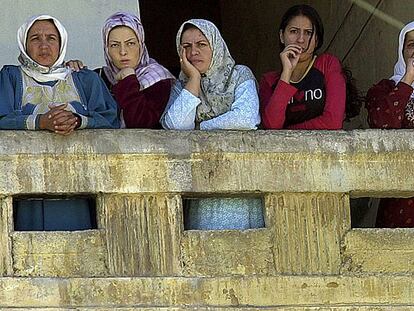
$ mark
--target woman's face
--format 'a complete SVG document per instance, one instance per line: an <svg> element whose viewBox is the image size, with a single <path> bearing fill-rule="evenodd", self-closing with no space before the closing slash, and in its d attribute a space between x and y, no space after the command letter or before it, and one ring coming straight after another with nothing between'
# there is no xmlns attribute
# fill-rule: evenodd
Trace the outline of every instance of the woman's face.
<svg viewBox="0 0 414 311"><path fill-rule="evenodd" d="M206 73L210 66L212 59L212 50L209 43L207 39L199 29L195 28L189 28L182 34L181 41L181 45L185 50L186 56L189 62L202 74Z"/></svg>
<svg viewBox="0 0 414 311"><path fill-rule="evenodd" d="M280 39L282 43L286 46L292 44L298 45L302 48L302 52L300 56L299 61L305 61L312 57L317 43L316 33L315 35L314 32L312 23L309 18L305 16L300 15L292 18L287 25L284 31L280 30Z"/></svg>
<svg viewBox="0 0 414 311"><path fill-rule="evenodd" d="M56 27L53 22L46 20L41 20L35 22L31 27L28 32L26 42L26 52L30 57L34 61L43 66L50 67L56 62L59 56L60 48L60 38L59 33Z"/></svg>
<svg viewBox="0 0 414 311"><path fill-rule="evenodd" d="M138 39L134 31L130 28L126 26L120 26L112 29L109 34L108 39L108 51L109 55L115 66L119 69L129 68L136 69L139 63L141 57L141 53L140 44Z"/></svg>
<svg viewBox="0 0 414 311"><path fill-rule="evenodd" d="M408 58L414 57L414 30L407 33L406 34L404 42L404 46L403 53L404 61L407 63Z"/></svg>

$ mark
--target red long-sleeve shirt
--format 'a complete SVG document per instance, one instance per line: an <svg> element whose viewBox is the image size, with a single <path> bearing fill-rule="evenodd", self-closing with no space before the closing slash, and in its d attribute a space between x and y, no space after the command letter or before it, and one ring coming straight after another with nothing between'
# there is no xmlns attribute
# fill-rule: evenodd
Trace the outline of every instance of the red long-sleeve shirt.
<svg viewBox="0 0 414 311"><path fill-rule="evenodd" d="M316 58L311 69L301 81L295 84L289 84L280 80L280 74L276 72L270 72L264 75L260 83L259 89L259 93L261 104L261 115L264 128L269 129L285 129L332 130L341 129L345 115L346 85L340 61L335 56L328 54L322 54ZM320 82L315 82L315 78L320 80Z"/></svg>
<svg viewBox="0 0 414 311"><path fill-rule="evenodd" d="M159 121L168 101L171 89L172 80L162 80L143 90L140 90L140 86L136 76L131 74L113 86L111 90L118 104L123 111L124 120L127 128L149 128L156 129L161 128Z"/></svg>

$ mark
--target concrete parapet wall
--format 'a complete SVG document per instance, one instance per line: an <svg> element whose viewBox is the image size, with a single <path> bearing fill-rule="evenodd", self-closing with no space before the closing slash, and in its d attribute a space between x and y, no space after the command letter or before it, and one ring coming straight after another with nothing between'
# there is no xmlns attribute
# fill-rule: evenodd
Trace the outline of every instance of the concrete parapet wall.
<svg viewBox="0 0 414 311"><path fill-rule="evenodd" d="M358 195L368 194L406 196L414 193L414 176L409 168L413 163L414 141L410 130L389 131L373 130L342 132L307 131L207 132L190 132L129 130L109 131L80 131L69 137L59 137L46 133L22 132L0 132L0 169L3 177L0 181L0 195L12 195L22 193L215 193L249 193L310 192L347 193Z"/></svg>
<svg viewBox="0 0 414 311"><path fill-rule="evenodd" d="M410 229L352 229L350 218L350 197L367 196L384 197L388 196L403 197L414 195L414 177L411 170L414 160L414 144L411 131L325 131L186 132L139 130L83 130L66 138L43 132L0 131L0 277L0 308L63 310L74 308L81 310L163 310L167 308L209 310L258 310L263 307L271 310L405 310L414 306L414 285L413 234ZM12 200L15 195L43 195L89 194L96 198L98 228L94 230L67 232L14 232ZM241 231L237 230L211 231L184 230L182 197L261 196L264 203L265 228Z"/></svg>

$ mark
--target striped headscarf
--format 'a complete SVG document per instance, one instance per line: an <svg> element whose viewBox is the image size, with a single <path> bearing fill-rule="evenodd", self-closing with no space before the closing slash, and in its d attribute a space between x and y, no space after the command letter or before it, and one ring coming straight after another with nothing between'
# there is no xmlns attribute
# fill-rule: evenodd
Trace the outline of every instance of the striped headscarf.
<svg viewBox="0 0 414 311"><path fill-rule="evenodd" d="M126 12L117 12L106 20L102 30L104 50L104 55L107 66L104 67L104 71L112 85L117 83L115 77L120 70L115 66L109 55L108 48L108 40L110 31L115 27L120 26L125 26L131 28L135 33L138 39L140 45L141 57L135 70L136 75L142 90L145 89L162 80L169 79L175 79L173 75L168 70L153 59L149 57L148 51L145 44L145 38L143 26L137 16Z"/></svg>

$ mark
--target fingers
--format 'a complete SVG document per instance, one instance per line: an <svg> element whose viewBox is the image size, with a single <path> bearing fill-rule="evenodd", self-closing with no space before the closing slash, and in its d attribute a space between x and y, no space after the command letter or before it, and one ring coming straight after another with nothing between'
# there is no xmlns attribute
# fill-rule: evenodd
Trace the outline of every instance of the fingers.
<svg viewBox="0 0 414 311"><path fill-rule="evenodd" d="M74 131L76 128L78 124L77 123L77 119L76 117L73 119L69 119L62 123L56 124L54 124L53 129L53 130L55 133L64 135Z"/></svg>
<svg viewBox="0 0 414 311"><path fill-rule="evenodd" d="M64 129L60 129L54 130L54 133L65 136L69 135L75 131L75 127L69 127L71 128Z"/></svg>
<svg viewBox="0 0 414 311"><path fill-rule="evenodd" d="M133 68L127 67L128 68L123 68L123 69L119 71L115 77L116 80L118 81L122 80L128 76L133 75L135 75L135 70Z"/></svg>
<svg viewBox="0 0 414 311"><path fill-rule="evenodd" d="M180 54L179 52L180 60L180 65L183 66L184 59L186 60L185 50L181 45L180 50Z"/></svg>
<svg viewBox="0 0 414 311"><path fill-rule="evenodd" d="M79 71L85 67L86 69L86 66L84 66L83 62L79 60L71 60L67 62L66 63L65 65L74 71L78 72Z"/></svg>
<svg viewBox="0 0 414 311"><path fill-rule="evenodd" d="M285 54L290 58L295 58L300 56L300 55L303 51L301 47L299 46L293 45L289 45L285 47L285 49L281 52Z"/></svg>
<svg viewBox="0 0 414 311"><path fill-rule="evenodd" d="M70 112L65 110L67 107L67 103L63 103L65 104L53 105L49 105L50 110L49 111L47 114L48 118L51 119L55 118L55 116L63 112Z"/></svg>

